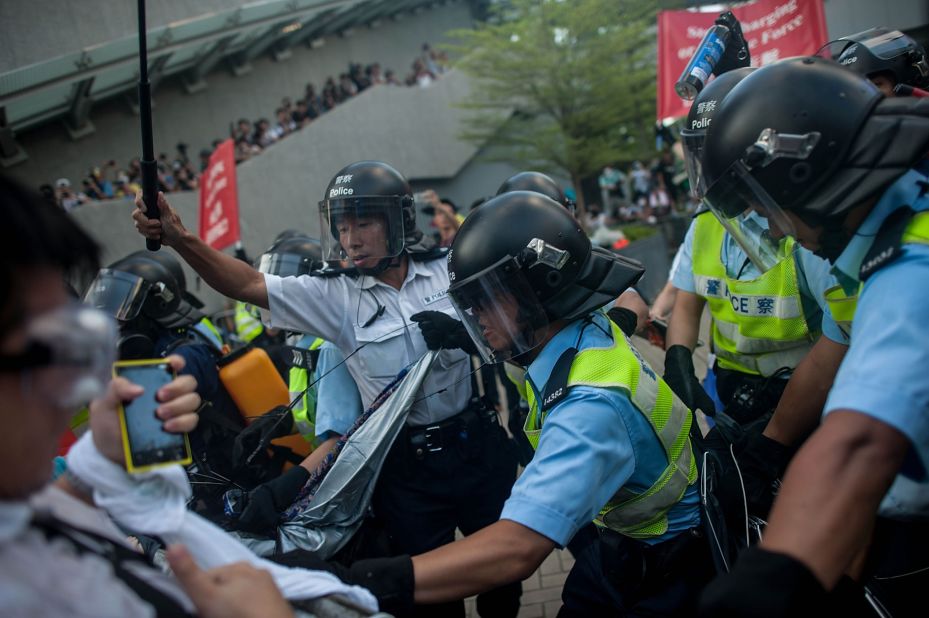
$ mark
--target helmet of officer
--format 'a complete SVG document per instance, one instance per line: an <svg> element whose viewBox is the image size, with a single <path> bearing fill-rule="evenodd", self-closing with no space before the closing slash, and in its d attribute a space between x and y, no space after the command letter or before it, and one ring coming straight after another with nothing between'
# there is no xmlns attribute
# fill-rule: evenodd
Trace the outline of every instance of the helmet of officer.
<svg viewBox="0 0 929 618"><path fill-rule="evenodd" d="M319 202L320 230L328 230L330 234L324 234L321 243L324 260L343 259L347 254L347 247L343 247L342 243L351 241L350 237L358 225L364 225L370 231L381 231L381 240L365 248L368 257L389 259L398 256L406 247L419 241L422 236L415 224L415 211L411 188L405 177L393 167L381 161L359 161L342 168L328 184L324 198Z"/></svg>
<svg viewBox="0 0 929 618"><path fill-rule="evenodd" d="M294 234L279 235L277 241L259 258L258 271L283 277L304 275L323 267L321 246L319 241L294 230Z"/></svg>
<svg viewBox="0 0 929 618"><path fill-rule="evenodd" d="M558 184L549 176L540 172L530 171L525 171L516 174L507 179L499 188L496 195L502 194L514 191L533 191L546 196L568 209L571 214L575 212L576 206L575 202L567 197Z"/></svg>
<svg viewBox="0 0 929 618"><path fill-rule="evenodd" d="M459 230L448 255L449 286L448 295L485 360L492 362L511 359L521 362L520 357L540 344L549 324L558 321L569 321L585 316L610 302L641 277L644 271L640 263L593 246L574 217L560 204L538 192L512 191L492 198L470 214Z"/></svg>
<svg viewBox="0 0 929 618"><path fill-rule="evenodd" d="M761 68L742 80L724 99L706 136L702 163L707 185L704 202L723 218L733 217L752 207L784 232L796 237L796 231L786 213L791 212L812 227L823 227L825 244L817 252L824 257L836 257L848 240L840 241L837 232L850 209L877 195L929 151L929 106L920 105L920 99L909 97L885 99L876 86L832 61L817 57L787 59Z"/></svg>
<svg viewBox="0 0 929 618"><path fill-rule="evenodd" d="M924 49L912 38L898 30L878 27L845 37L827 44L818 54L834 59L843 66L865 77L872 79L882 76L890 80L890 88L899 83L922 88L929 85L929 66Z"/></svg>
<svg viewBox="0 0 929 618"><path fill-rule="evenodd" d="M745 67L726 72L715 78L702 90L692 103L685 125L680 131L684 155L685 166L689 179L691 194L700 200L705 192L705 180L703 176L701 162L703 151L704 138L722 100L737 84L755 69L751 67Z"/></svg>
<svg viewBox="0 0 929 618"><path fill-rule="evenodd" d="M203 314L198 310L204 305L185 290L182 267L174 256L164 251L156 253L145 251L138 251L100 270L85 295L85 301L106 311L124 323L132 322L141 316L147 318L165 328L174 328L193 324L203 318Z"/></svg>

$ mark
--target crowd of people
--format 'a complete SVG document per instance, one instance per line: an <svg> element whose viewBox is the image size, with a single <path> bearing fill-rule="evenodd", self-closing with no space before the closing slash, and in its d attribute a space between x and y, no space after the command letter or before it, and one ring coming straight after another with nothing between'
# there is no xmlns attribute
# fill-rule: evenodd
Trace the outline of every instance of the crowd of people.
<svg viewBox="0 0 929 618"><path fill-rule="evenodd" d="M446 51L433 49L430 44L424 43L406 75L401 78L391 69L383 70L378 61L367 65L350 62L347 71L336 77L328 77L319 91L314 83L307 83L303 94L294 102L289 96L283 98L271 118L263 117L253 121L243 117L230 125L229 137L234 140L236 162L240 163L257 155L278 141L308 125L318 117L365 90L376 85L387 85L425 88L447 71L450 67ZM119 167L114 159L90 168L77 187L67 178L59 178L52 184L41 185L40 192L48 199L69 212L84 203L133 197L141 185L141 168L137 157L130 160L125 167ZM182 142L177 144L174 158L162 152L157 159L158 190L166 193L196 190L199 186L199 176L208 164L212 152L223 140L215 139L211 145L200 150L196 160L188 156L188 145Z"/></svg>
<svg viewBox="0 0 929 618"><path fill-rule="evenodd" d="M919 616L928 573L929 388L929 345L922 331L929 293L929 96L897 96L899 84L926 92L929 63L919 44L898 31L875 29L844 39L834 58L794 57L759 68L732 67L708 83L691 109L684 148L690 193L705 206L693 219L670 276L673 293L661 376L636 348L650 311L634 290L643 265L590 241L568 195L546 175L526 170L502 181L498 193L463 212L431 191L414 195L403 173L381 160L350 163L333 175L318 206L322 238L284 229L257 260L216 251L189 231L162 191L153 205L136 196L132 216L140 237L172 248L209 286L236 302L233 342L203 314L173 253L139 251L100 269L98 246L59 207L1 178L0 279L0 413L7 431L0 435L0 608L5 615L127 615L294 616L306 611L306 600L332 596L363 616L380 609L401 616L464 616L463 598L475 595L480 616L517 616L522 582L557 548L568 548L576 560L563 586L559 616ZM165 358L176 374L152 398L163 432L189 434L194 464L127 473L132 451L118 409L143 394L140 386L109 374L115 358ZM338 466L364 449L359 431L382 442L341 479L366 471L369 485L341 498L318 491ZM712 315L710 370L702 383L692 362L704 309ZM285 345L287 385L257 348ZM81 435L49 477L59 435L69 427ZM266 413L249 411L249 402L276 389L284 394ZM438 243L416 226L417 209L432 209ZM80 303L64 283L96 273ZM272 447L275 440L291 438L316 448L301 454ZM402 408L395 430L377 421ZM304 525L315 506L338 520L323 518ZM232 364L253 369L237 383ZM161 551L171 571L152 558Z"/></svg>

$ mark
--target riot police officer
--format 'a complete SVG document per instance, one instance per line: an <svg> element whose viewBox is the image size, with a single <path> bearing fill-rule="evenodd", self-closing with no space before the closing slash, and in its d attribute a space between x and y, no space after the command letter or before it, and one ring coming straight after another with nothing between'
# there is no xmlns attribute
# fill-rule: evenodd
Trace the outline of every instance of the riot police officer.
<svg viewBox="0 0 929 618"><path fill-rule="evenodd" d="M716 582L706 591L703 608L707 616L812 614L828 603L826 591L843 590L840 581L856 559L869 552L871 570L892 564L902 568L884 575L904 587L881 601L906 599L890 611L911 611L924 589L925 552L918 552L917 564L880 560L886 545L886 527L879 522L871 543L875 514L892 519L891 530L907 529L904 520L925 519L929 513L925 502L929 439L924 420L929 404L924 371L929 354L923 331L928 288L920 283L929 277L928 177L911 168L929 149L929 109L921 98L884 98L876 86L831 62L817 58L795 58L761 68L737 86L722 103L706 139L703 163L707 179L706 202L731 221L743 215L747 204L767 218L775 234L787 234L831 263L843 290L852 303L852 340L825 404L823 422L795 456L776 501L761 546L744 554L731 575ZM909 540L910 546L926 543L917 526Z"/></svg>
<svg viewBox="0 0 929 618"><path fill-rule="evenodd" d="M260 273L232 257L213 250L184 228L175 211L160 197L161 220L146 218L140 197L133 216L141 233L176 249L211 287L224 294L268 310L271 326L313 334L337 345L348 358L346 364L367 407L404 366L416 360L427 350L427 343L411 318L429 309L451 315L455 312L445 295L448 283L444 251L434 252L415 225L415 213L410 185L399 172L384 162L362 161L344 167L332 179L318 207L324 259L348 259L355 276L317 277L277 277ZM374 494L373 507L386 528L394 553L419 553L453 540L455 526L467 535L496 520L515 476L515 459L505 445L506 436L492 411L472 398L468 357L462 350L443 349L425 382L422 395L409 412L408 424L388 456ZM477 600L479 613L515 616L521 586L509 583L504 589L490 592ZM442 616L464 612L460 602L451 607L419 608Z"/></svg>

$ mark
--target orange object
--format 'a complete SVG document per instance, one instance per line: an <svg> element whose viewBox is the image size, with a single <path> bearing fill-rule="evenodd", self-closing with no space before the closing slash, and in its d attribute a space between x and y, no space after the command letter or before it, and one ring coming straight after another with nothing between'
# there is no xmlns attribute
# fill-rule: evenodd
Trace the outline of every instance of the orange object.
<svg viewBox="0 0 929 618"><path fill-rule="evenodd" d="M630 242L627 238L623 237L614 242L611 249L618 250L622 249L628 246Z"/></svg>
<svg viewBox="0 0 929 618"><path fill-rule="evenodd" d="M288 387L278 373L266 351L260 348L245 348L220 360L219 374L223 384L237 406L244 419L248 422L273 410L279 406L286 406L290 404ZM273 440L272 444L288 447L303 458L309 455L313 446L298 434Z"/></svg>

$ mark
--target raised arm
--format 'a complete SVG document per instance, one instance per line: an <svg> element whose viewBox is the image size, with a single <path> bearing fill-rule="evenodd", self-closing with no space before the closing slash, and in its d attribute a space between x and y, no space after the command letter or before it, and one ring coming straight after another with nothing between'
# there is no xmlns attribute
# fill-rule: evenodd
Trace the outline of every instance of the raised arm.
<svg viewBox="0 0 929 618"><path fill-rule="evenodd" d="M174 248L208 285L223 295L267 309L269 305L267 288L262 274L244 262L210 247L197 236L185 228L178 214L168 203L163 193L158 193L158 206L161 212L161 219L152 219L145 216L147 211L140 192L135 198L136 207L132 215L138 230L145 238L159 239L163 244Z"/></svg>

